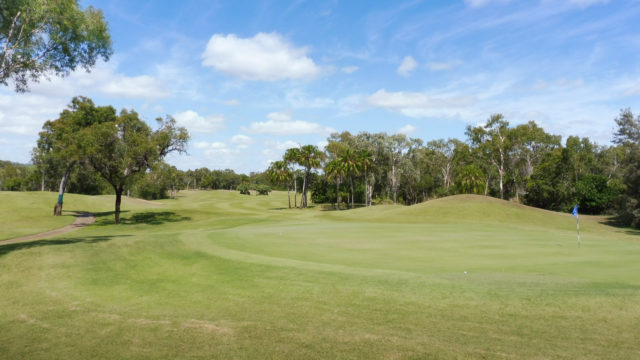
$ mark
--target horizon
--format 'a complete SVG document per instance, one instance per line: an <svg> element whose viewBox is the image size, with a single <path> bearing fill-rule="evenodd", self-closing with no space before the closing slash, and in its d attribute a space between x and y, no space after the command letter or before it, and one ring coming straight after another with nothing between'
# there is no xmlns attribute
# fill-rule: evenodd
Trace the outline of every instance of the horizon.
<svg viewBox="0 0 640 360"><path fill-rule="evenodd" d="M123 1L80 1L82 7L93 6L103 11L110 28L115 53L108 63L99 63L89 74L80 69L65 78L30 84L30 93L16 94L11 86L0 89L0 159L27 164L42 124L57 117L75 95L89 96L98 106L107 105L135 110L151 125L156 117L171 115L192 135L188 155L170 155L166 161L182 170L201 168L228 169L247 174L264 171L271 161L279 159L287 148L308 144L322 146L333 131L401 133L428 141L443 138L465 139L465 126L482 124L494 113L502 113L512 126L532 120L548 132L557 135L587 137L601 145L610 145L616 118L622 108L634 108L640 101L640 43L635 36L640 28L634 20L640 12L640 1L574 0L558 1L461 0L454 3L413 1L390 5L376 1L363 8L350 3L263 2L254 6L232 3L211 6L201 1L133 4Z"/></svg>

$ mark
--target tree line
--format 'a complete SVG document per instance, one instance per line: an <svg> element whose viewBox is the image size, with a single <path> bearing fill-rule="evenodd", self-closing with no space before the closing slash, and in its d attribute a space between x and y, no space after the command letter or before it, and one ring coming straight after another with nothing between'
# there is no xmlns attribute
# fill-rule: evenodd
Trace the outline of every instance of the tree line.
<svg viewBox="0 0 640 360"><path fill-rule="evenodd" d="M333 203L336 209L370 206L374 203L414 204L434 198L457 194L476 194L514 200L525 204L556 211L569 211L576 203L584 214L615 214L624 225L640 226L640 116L635 118L630 109L624 109L615 120L617 127L612 146L600 146L586 137L569 136L563 143L561 136L548 133L534 122L513 126L500 114L493 114L483 125L467 127L465 141L454 139L440 139L427 142L399 134L361 132L355 135L348 132L332 133L324 150L310 144L287 150L282 159L271 164L267 171L271 183L285 187L296 195L302 184L300 205L294 197L293 206L307 207L306 190L310 190L312 199L315 203Z"/></svg>

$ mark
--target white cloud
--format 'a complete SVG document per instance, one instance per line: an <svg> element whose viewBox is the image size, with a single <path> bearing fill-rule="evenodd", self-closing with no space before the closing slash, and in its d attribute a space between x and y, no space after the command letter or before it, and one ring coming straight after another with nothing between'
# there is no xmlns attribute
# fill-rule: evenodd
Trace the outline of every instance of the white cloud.
<svg viewBox="0 0 640 360"><path fill-rule="evenodd" d="M344 73L350 74L355 72L359 70L359 67L357 66L346 66L341 68L341 71Z"/></svg>
<svg viewBox="0 0 640 360"><path fill-rule="evenodd" d="M417 129L417 128L409 124L406 125L400 128L395 133L407 135L408 136L415 132Z"/></svg>
<svg viewBox="0 0 640 360"><path fill-rule="evenodd" d="M235 144L237 149L245 149L249 147L249 145L253 143L253 139L251 137L244 135L240 134L236 134L238 135L234 135L230 140L230 143Z"/></svg>
<svg viewBox="0 0 640 360"><path fill-rule="evenodd" d="M187 128L190 133L211 133L224 128L225 119L224 115L218 114L205 117L200 115L196 112L191 110L186 111L174 114L174 117L179 125Z"/></svg>
<svg viewBox="0 0 640 360"><path fill-rule="evenodd" d="M194 144L197 149L203 150L205 155L208 157L214 157L220 155L226 155L230 154L234 152L226 143L217 141L211 142L201 141Z"/></svg>
<svg viewBox="0 0 640 360"><path fill-rule="evenodd" d="M262 156L263 154L265 160L263 165L268 166L272 162L277 160L281 160L286 150L292 148L296 148L300 147L300 143L290 140L282 142L269 140L264 142L265 147L262 151Z"/></svg>
<svg viewBox="0 0 640 360"><path fill-rule="evenodd" d="M99 87L102 93L112 96L128 98L139 98L153 100L170 96L171 92L167 90L163 82L153 77L147 75L143 75L134 77L128 77L123 75L115 74L111 78Z"/></svg>
<svg viewBox="0 0 640 360"><path fill-rule="evenodd" d="M413 70L418 66L418 64L414 58L410 56L405 56L402 62L398 68L397 69L398 74L399 74L405 77L408 77Z"/></svg>
<svg viewBox="0 0 640 360"><path fill-rule="evenodd" d="M284 112L273 112L268 114L267 117L270 121L277 122L290 122L292 119L292 115L291 113L287 111L282 111Z"/></svg>
<svg viewBox="0 0 640 360"><path fill-rule="evenodd" d="M412 92L390 92L382 89L363 99L364 105L382 108L399 112L407 116L415 118L436 117L459 117L462 110L471 106L476 102L476 98L472 96L466 96L455 94L440 94L433 96L424 93Z"/></svg>
<svg viewBox="0 0 640 360"><path fill-rule="evenodd" d="M278 135L292 135L311 134L326 135L336 130L329 127L325 127L319 124L300 120L293 120L292 116L290 112L274 112L267 115L268 121L262 122L253 122L250 126L249 131L256 133Z"/></svg>
<svg viewBox="0 0 640 360"><path fill-rule="evenodd" d="M311 58L307 57L308 48L304 47L297 48L283 39L281 35L275 33L259 33L251 38L240 38L233 34L226 35L216 34L211 37L202 56L204 66L209 66L221 72L244 80L259 81L275 81L287 79L312 79L320 73L320 69Z"/></svg>

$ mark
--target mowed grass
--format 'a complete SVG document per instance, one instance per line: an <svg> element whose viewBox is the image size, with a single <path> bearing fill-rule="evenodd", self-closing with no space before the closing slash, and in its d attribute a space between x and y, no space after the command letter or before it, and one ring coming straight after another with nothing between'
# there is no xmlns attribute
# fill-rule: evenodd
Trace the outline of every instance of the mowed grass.
<svg viewBox="0 0 640 360"><path fill-rule="evenodd" d="M383 206L338 212L334 211L286 209L286 193L273 193L269 196L246 196L224 191L179 192L179 199L162 201L160 206L130 199L124 206L124 224L113 225L113 197L65 196L65 209L99 212L97 224L56 238L0 246L0 358L40 359L128 358L313 359L535 358L540 359L640 359L640 234L633 230L604 226L597 218L581 217L582 247L577 247L574 217L473 195L450 197L414 206ZM10 222L18 233L36 232L30 222L47 221L56 194L1 193L0 214L15 217ZM48 211L40 219L28 210L40 201Z"/></svg>

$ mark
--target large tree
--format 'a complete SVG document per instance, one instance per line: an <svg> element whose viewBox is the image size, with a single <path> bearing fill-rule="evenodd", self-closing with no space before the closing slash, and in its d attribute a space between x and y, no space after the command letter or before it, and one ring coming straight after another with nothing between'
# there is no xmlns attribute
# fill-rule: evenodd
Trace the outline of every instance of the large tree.
<svg viewBox="0 0 640 360"><path fill-rule="evenodd" d="M623 195L620 197L617 211L620 219L624 224L640 227L640 116L635 117L630 109L624 109L615 120L617 127L614 137L614 143L618 144L622 148L624 153L623 168L623 185L624 183Z"/></svg>
<svg viewBox="0 0 640 360"><path fill-rule="evenodd" d="M170 152L185 152L189 136L185 128L177 127L174 118L157 119L159 127L155 132L143 121L139 117L135 111L122 110L117 118L112 122L99 123L85 129L79 134L81 150L89 164L112 186L116 194L115 209L115 223L120 224L121 199L125 186L131 183L136 175L142 173L156 163L160 161Z"/></svg>
<svg viewBox="0 0 640 360"><path fill-rule="evenodd" d="M507 172L507 167L512 145L512 131L509 127L509 123L504 118L502 114L492 114L484 126L473 127L469 126L466 132L473 145L477 146L486 159L492 163L498 172L500 198L504 200L504 179Z"/></svg>
<svg viewBox="0 0 640 360"><path fill-rule="evenodd" d="M36 81L51 74L65 76L80 66L89 71L99 57L107 61L112 53L111 42L107 24L101 11L91 7L81 10L76 0L3 0L0 4L0 84L7 86L12 79L16 91L21 92L27 91L29 81Z"/></svg>
<svg viewBox="0 0 640 360"><path fill-rule="evenodd" d="M91 99L83 97L74 97L66 110L61 111L58 119L45 122L42 133L40 132L36 147L33 152L34 156L34 163L52 164L59 169L56 174L61 177L59 185L59 195L54 208L54 215L61 215L63 204L63 196L66 190L71 172L78 162L82 162L85 158L79 146L79 132L93 125L107 122L112 123L116 117L116 110L110 106L96 107Z"/></svg>
<svg viewBox="0 0 640 360"><path fill-rule="evenodd" d="M310 176L312 170L321 167L321 163L325 156L324 152L318 149L318 147L313 145L306 145L299 148L296 158L296 163L304 168L304 174L302 191L301 202L301 207L303 208L308 207L307 194L309 186Z"/></svg>

